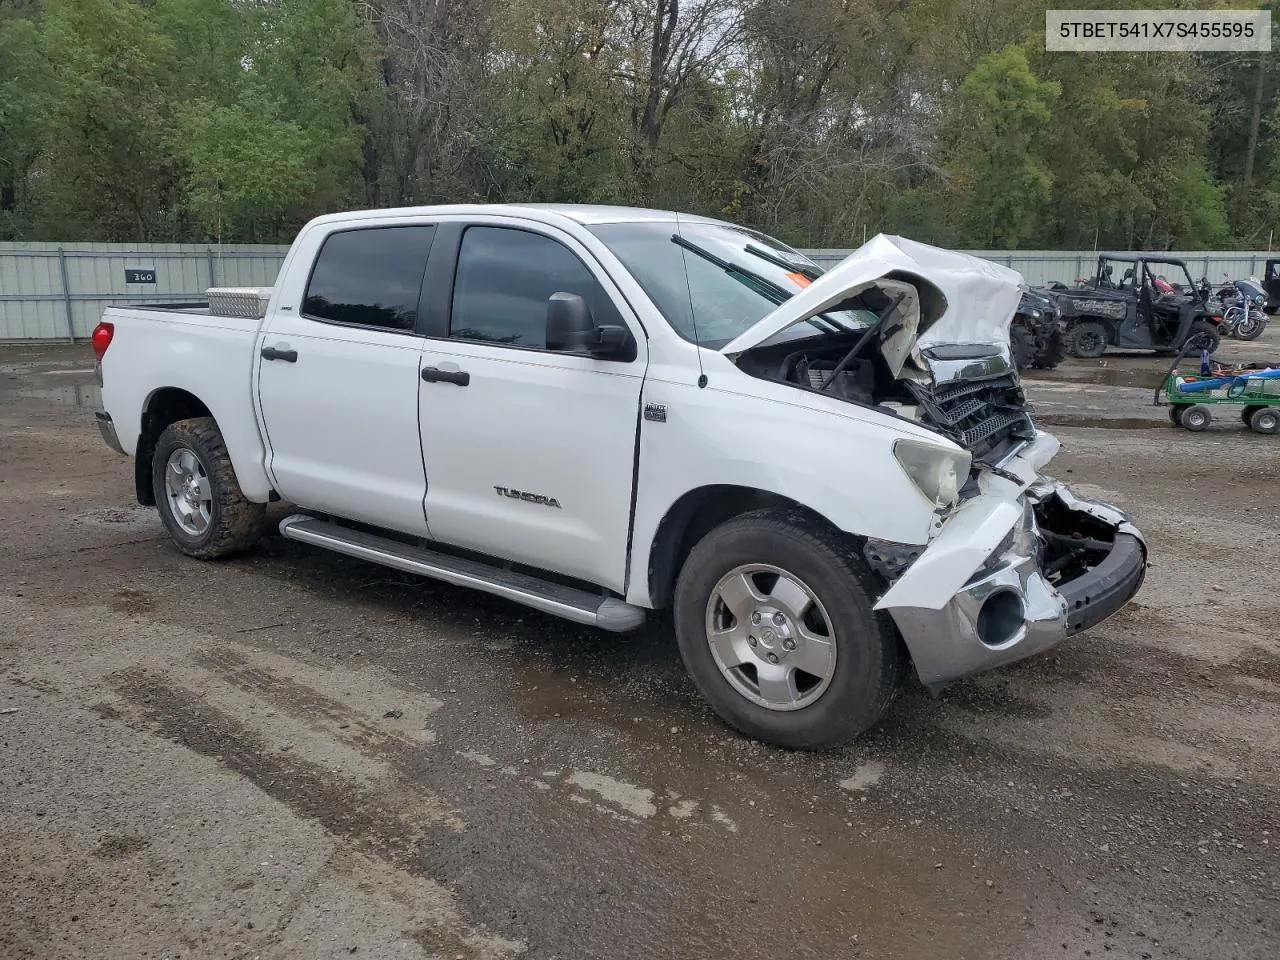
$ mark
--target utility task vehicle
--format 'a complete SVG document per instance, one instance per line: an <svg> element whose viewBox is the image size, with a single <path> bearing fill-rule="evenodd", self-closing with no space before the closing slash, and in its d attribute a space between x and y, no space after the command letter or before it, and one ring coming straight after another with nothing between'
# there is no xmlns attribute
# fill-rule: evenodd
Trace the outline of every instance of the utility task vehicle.
<svg viewBox="0 0 1280 960"><path fill-rule="evenodd" d="M1218 327L1221 320L1192 281L1183 260L1155 255L1104 254L1098 258L1095 276L1077 286L1055 291L1067 324L1066 339L1068 352L1077 357L1094 358L1101 356L1108 346L1175 353L1193 337L1196 350L1216 351L1220 338ZM1180 286L1184 292L1168 292Z"/></svg>
<svg viewBox="0 0 1280 960"><path fill-rule="evenodd" d="M1048 291L1024 290L1010 327L1011 350L1018 369L1052 369L1058 366L1066 355L1065 333L1066 325L1056 298Z"/></svg>
<svg viewBox="0 0 1280 960"><path fill-rule="evenodd" d="M96 414L106 443L133 458L137 500L155 505L176 546L206 560L249 548L263 530L265 504L278 498L294 505L278 526L287 539L505 597L562 618L616 632L636 629L651 610L671 607L679 648L696 686L720 715L746 734L786 746L817 747L850 738L880 719L910 662L929 689L1043 651L1115 613L1139 590L1147 563L1143 538L1122 510L1081 497L1040 473L1060 444L1033 424L1009 351L1009 325L1020 300L1021 276L992 262L880 235L826 273L783 243L728 223L660 211L586 206L490 205L374 210L319 217L299 232L272 290L212 292L210 305L108 307L94 335L105 409Z"/></svg>

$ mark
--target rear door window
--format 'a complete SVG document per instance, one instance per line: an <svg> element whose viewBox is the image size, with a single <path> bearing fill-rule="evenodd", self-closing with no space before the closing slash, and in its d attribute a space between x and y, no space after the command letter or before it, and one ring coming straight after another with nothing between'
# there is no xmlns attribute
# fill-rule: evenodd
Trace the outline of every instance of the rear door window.
<svg viewBox="0 0 1280 960"><path fill-rule="evenodd" d="M434 225L375 227L335 232L324 241L310 278L303 303L303 314L309 318L341 324L406 331L413 331L417 320L424 270L435 232Z"/></svg>

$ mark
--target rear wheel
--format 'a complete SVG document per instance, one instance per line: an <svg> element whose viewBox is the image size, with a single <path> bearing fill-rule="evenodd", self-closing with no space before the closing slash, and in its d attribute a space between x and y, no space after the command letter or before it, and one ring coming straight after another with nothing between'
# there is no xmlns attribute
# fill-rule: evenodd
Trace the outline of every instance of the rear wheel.
<svg viewBox="0 0 1280 960"><path fill-rule="evenodd" d="M1255 410L1249 419L1249 425L1254 431L1264 434L1274 434L1280 431L1280 409L1269 407L1262 407Z"/></svg>
<svg viewBox="0 0 1280 960"><path fill-rule="evenodd" d="M215 421L209 416L178 421L166 427L158 438L152 463L152 477L158 511L170 536L182 552L201 559L214 559L247 549L259 538L266 505L248 501L239 488L229 456Z"/></svg>
<svg viewBox="0 0 1280 960"><path fill-rule="evenodd" d="M1243 423L1247 426L1251 426L1251 419L1255 411L1263 408L1256 406L1244 406L1240 412L1240 416Z"/></svg>
<svg viewBox="0 0 1280 960"><path fill-rule="evenodd" d="M1102 322L1094 320L1081 320L1073 324L1067 335L1067 350L1071 355L1082 358L1096 358L1102 356L1108 344L1107 329Z"/></svg>
<svg viewBox="0 0 1280 960"><path fill-rule="evenodd" d="M1169 407L1168 414L1170 421L1175 427L1181 425L1181 416L1184 408L1181 406L1173 405Z"/></svg>
<svg viewBox="0 0 1280 960"><path fill-rule="evenodd" d="M1183 411L1181 418L1181 426L1193 432L1200 432L1206 429L1212 421L1212 413L1208 407L1204 405L1196 404Z"/></svg>
<svg viewBox="0 0 1280 960"><path fill-rule="evenodd" d="M686 667L701 694L724 720L747 735L786 747L811 749L837 744L863 733L881 718L897 690L902 664L895 632L887 617L871 609L877 586L870 572L843 537L790 510L762 510L740 516L712 530L695 546L681 570L675 591L674 615L677 638Z"/></svg>

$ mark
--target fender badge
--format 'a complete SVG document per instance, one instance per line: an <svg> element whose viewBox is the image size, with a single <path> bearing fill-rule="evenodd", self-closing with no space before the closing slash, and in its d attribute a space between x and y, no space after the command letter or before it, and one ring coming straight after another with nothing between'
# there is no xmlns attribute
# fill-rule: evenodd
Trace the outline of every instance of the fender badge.
<svg viewBox="0 0 1280 960"><path fill-rule="evenodd" d="M646 403L644 409L643 415L645 420L662 423L665 423L667 419L667 409L665 404L651 403Z"/></svg>

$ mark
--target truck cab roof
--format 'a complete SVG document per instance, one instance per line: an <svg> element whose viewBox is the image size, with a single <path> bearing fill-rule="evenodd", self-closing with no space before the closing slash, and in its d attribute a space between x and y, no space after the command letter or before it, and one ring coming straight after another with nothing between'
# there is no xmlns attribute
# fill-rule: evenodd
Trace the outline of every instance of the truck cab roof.
<svg viewBox="0 0 1280 960"><path fill-rule="evenodd" d="M313 224L341 222L371 218L472 214L528 216L535 214L534 218L546 222L561 218L584 224L628 222L682 222L724 223L717 219L667 210L611 205L552 203L517 203L513 204L456 204L360 210L325 215L314 219Z"/></svg>

